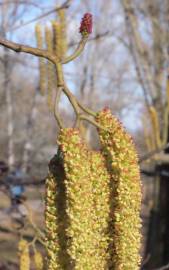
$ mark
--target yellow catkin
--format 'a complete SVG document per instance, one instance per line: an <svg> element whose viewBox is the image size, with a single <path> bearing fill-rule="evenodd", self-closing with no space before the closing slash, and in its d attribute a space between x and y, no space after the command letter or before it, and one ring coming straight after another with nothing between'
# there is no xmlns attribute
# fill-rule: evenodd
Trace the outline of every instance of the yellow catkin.
<svg viewBox="0 0 169 270"><path fill-rule="evenodd" d="M48 60L47 67L47 79L48 77L47 86L47 103L50 110L53 111L53 101L52 103L53 97L53 90L55 78L55 69L53 63L52 63L49 61ZM47 26L45 28L45 38L47 50L51 53L53 53L53 36L52 29Z"/></svg>
<svg viewBox="0 0 169 270"><path fill-rule="evenodd" d="M54 40L54 48L55 54L60 58L58 59L62 59L62 36L61 27L60 23L56 21L52 21L53 32Z"/></svg>
<svg viewBox="0 0 169 270"><path fill-rule="evenodd" d="M58 215L56 206L57 190L57 186L55 177L52 172L49 172L48 176L46 180L46 198L45 196L46 201L45 216L46 232L47 252L47 258L48 270L53 270L60 269L59 267L60 265L58 255L59 250L58 235Z"/></svg>
<svg viewBox="0 0 169 270"><path fill-rule="evenodd" d="M141 222L140 218L141 198L141 192L140 177L137 154L131 137L126 132L119 121L111 114L110 110L106 109L97 114L96 120L104 129L99 129L99 134L102 147L102 151L105 157L111 178L112 201L111 208L110 228L109 232L110 242L109 246L111 259L109 262L109 269L124 270L138 270L140 265L140 257L139 253L140 243L140 232Z"/></svg>
<svg viewBox="0 0 169 270"><path fill-rule="evenodd" d="M68 253L71 259L71 264L69 269L82 270L93 270L97 269L94 262L94 258L92 255L94 251L93 242L93 213L92 208L93 206L92 181L90 181L90 159L89 152L85 145L82 142L78 130L72 129L62 129L58 141L60 147L63 154L64 166L66 178L65 183L66 187L67 201L67 205L66 209L69 220L69 225L67 229L68 243Z"/></svg>
<svg viewBox="0 0 169 270"><path fill-rule="evenodd" d="M153 132L155 136L156 146L157 147L161 147L162 144L160 136L160 131L159 122L158 115L156 109L152 106L151 105L149 109L151 121L152 123Z"/></svg>
<svg viewBox="0 0 169 270"><path fill-rule="evenodd" d="M35 250L34 255L34 259L36 270L43 270L43 259L42 255L39 251Z"/></svg>
<svg viewBox="0 0 169 270"><path fill-rule="evenodd" d="M65 9L60 9L58 12L60 24L61 26L61 45L62 43L61 50L61 54L62 58L64 58L66 54L67 50L67 42L66 27L66 22Z"/></svg>
<svg viewBox="0 0 169 270"><path fill-rule="evenodd" d="M22 239L19 242L18 246L19 258L19 269L22 270L29 270L30 268L30 260L29 249L28 242L26 240Z"/></svg>
<svg viewBox="0 0 169 270"><path fill-rule="evenodd" d="M66 245L67 245L65 233L67 225L66 212L66 208L65 204L66 200L65 195L64 181L65 177L62 162L57 154L50 162L49 167L49 171L48 176L46 180L46 197L45 217L46 231L47 253L47 260L48 270L63 270L61 269L69 270L69 259L67 254Z"/></svg>
<svg viewBox="0 0 169 270"><path fill-rule="evenodd" d="M93 223L92 227L93 233L93 254L91 255L93 259L93 269L99 269L101 270L108 269L109 253L108 254L109 240L109 227L108 223L110 212L110 177L106 167L106 163L104 157L99 152L91 151L90 156L90 161L91 165L89 177L89 181L91 181L92 185L93 200L93 204L91 207L91 211L93 214Z"/></svg>
<svg viewBox="0 0 169 270"><path fill-rule="evenodd" d="M40 89L42 94L44 95L46 88L46 66L45 59L41 57L39 57L39 63L40 79ZM37 47L41 49L43 48L43 38L42 29L41 25L37 24L35 27L35 31L37 44Z"/></svg>

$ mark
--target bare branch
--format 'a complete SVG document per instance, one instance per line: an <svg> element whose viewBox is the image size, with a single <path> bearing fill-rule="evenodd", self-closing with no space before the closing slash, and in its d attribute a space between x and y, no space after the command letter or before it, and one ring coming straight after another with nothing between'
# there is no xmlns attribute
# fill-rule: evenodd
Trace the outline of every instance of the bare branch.
<svg viewBox="0 0 169 270"><path fill-rule="evenodd" d="M12 42L2 38L0 38L0 45L1 45L18 53L22 52L34 55L35 56L41 57L45 58L54 63L56 63L58 57L51 54L46 50L44 50L28 46L19 44L17 43Z"/></svg>
<svg viewBox="0 0 169 270"><path fill-rule="evenodd" d="M22 1L18 1L20 2L14 0L8 1L0 2L0 6L12 4L21 5L27 4L25 5L31 5L35 7L39 8L41 7L37 4L33 2L24 0Z"/></svg>
<svg viewBox="0 0 169 270"><path fill-rule="evenodd" d="M46 17L57 11L61 10L59 9L65 9L63 8L67 9L70 5L71 0L69 0L65 1L60 7L57 7L45 13L43 13L43 14L28 21L12 28L11 30L15 30L20 29L20 28L32 23L44 18L45 17Z"/></svg>

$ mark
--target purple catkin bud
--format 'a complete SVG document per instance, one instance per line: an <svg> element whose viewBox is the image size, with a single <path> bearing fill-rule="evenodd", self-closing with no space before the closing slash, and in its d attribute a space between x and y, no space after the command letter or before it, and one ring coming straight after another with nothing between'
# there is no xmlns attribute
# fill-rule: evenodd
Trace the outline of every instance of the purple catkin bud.
<svg viewBox="0 0 169 270"><path fill-rule="evenodd" d="M92 14L88 13L85 13L82 19L81 24L79 30L79 31L84 37L87 36L92 33Z"/></svg>

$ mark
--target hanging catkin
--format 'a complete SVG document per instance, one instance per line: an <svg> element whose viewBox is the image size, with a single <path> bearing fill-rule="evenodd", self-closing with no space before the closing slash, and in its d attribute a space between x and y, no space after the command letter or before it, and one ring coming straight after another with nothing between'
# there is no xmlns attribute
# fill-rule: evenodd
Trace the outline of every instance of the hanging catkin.
<svg viewBox="0 0 169 270"><path fill-rule="evenodd" d="M109 242L109 224L108 224L110 213L110 177L106 167L106 163L104 158L100 152L91 151L90 156L90 170L88 182L89 180L92 184L92 192L93 196L92 200L93 200L91 207L91 211L93 214L92 220L93 224L92 223L93 237L93 252L91 255L93 259L92 266L93 264L93 269L99 269L101 270L108 269L108 262L110 258L108 250Z"/></svg>
<svg viewBox="0 0 169 270"><path fill-rule="evenodd" d="M44 95L46 90L46 63L44 58L40 57L39 58L39 64L40 78L39 85L40 83L40 88L42 95ZM37 24L35 27L35 32L36 36L37 46L40 50L41 49L43 48L43 38L42 29L40 24Z"/></svg>
<svg viewBox="0 0 169 270"><path fill-rule="evenodd" d="M35 249L34 252L34 261L36 270L43 270L43 258L41 253Z"/></svg>
<svg viewBox="0 0 169 270"><path fill-rule="evenodd" d="M53 90L55 78L56 77L55 73L55 69L53 63L52 64L49 60L47 63L47 96L47 100L48 106L51 111L53 111L53 101L52 103L53 97ZM45 38L47 50L52 54L53 52L53 34L52 29L47 26L45 28Z"/></svg>
<svg viewBox="0 0 169 270"><path fill-rule="evenodd" d="M54 51L56 55L57 55L60 60L62 59L62 45L63 47L62 40L62 34L61 25L60 23L56 21L52 21L53 34L54 40Z"/></svg>
<svg viewBox="0 0 169 270"><path fill-rule="evenodd" d="M60 9L58 12L59 19L60 23L61 39L61 55L62 59L66 56L67 48L67 41L66 28L66 24L65 9Z"/></svg>
<svg viewBox="0 0 169 270"><path fill-rule="evenodd" d="M22 270L30 270L30 260L29 249L28 242L26 240L22 239L19 242L18 246L19 258L19 269Z"/></svg>
<svg viewBox="0 0 169 270"><path fill-rule="evenodd" d="M99 134L102 147L102 151L107 161L107 167L111 177L112 199L112 213L110 221L111 226L110 229L110 253L111 257L109 269L124 270L135 270L139 269L140 261L139 249L140 247L140 228L141 224L140 219L141 193L140 182L140 177L138 163L138 159L132 139L126 132L119 121L111 114L110 110L106 109L97 114L96 121L105 129L99 129Z"/></svg>
<svg viewBox="0 0 169 270"><path fill-rule="evenodd" d="M47 258L48 270L63 269L68 270L70 265L69 260L69 256L67 253L67 243L66 230L67 226L66 203L65 180L65 176L62 161L58 153L57 155L53 157L49 164L49 171L48 176L46 180L46 202L45 215L46 231L47 253Z"/></svg>
<svg viewBox="0 0 169 270"><path fill-rule="evenodd" d="M65 182L67 197L67 202L66 209L69 220L69 225L67 229L68 243L68 253L71 259L71 264L70 269L81 270L83 269L88 270L92 270L96 269L93 263L93 232L92 228L93 224L93 219L92 204L93 200L92 189L92 181L89 181L90 177L90 159L88 150L81 140L78 130L73 129L68 129L61 130L58 142L60 146L63 156L64 166L66 178Z"/></svg>

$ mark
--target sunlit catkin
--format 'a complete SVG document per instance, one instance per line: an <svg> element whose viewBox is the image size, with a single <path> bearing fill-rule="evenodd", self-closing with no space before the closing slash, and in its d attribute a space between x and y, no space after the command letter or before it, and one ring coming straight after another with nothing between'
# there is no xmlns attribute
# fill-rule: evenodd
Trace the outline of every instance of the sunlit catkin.
<svg viewBox="0 0 169 270"><path fill-rule="evenodd" d="M42 255L39 251L35 250L34 253L34 261L36 270L43 270L43 259Z"/></svg>
<svg viewBox="0 0 169 270"><path fill-rule="evenodd" d="M19 258L19 269L22 270L29 270L30 268L30 260L29 249L28 242L26 240L22 239L19 242L18 246Z"/></svg>
<svg viewBox="0 0 169 270"><path fill-rule="evenodd" d="M106 167L106 163L104 157L99 152L91 151L90 156L91 167L90 169L89 180L92 184L93 199L93 203L91 206L91 211L93 214L93 223L92 227L93 233L93 255L92 253L93 263L94 267L91 269L99 269L101 270L108 269L108 262L110 258L108 253L109 241L109 231L108 233L109 228L108 224L110 212L110 177Z"/></svg>
<svg viewBox="0 0 169 270"><path fill-rule="evenodd" d="M67 50L67 42L66 27L66 22L65 9L60 9L59 11L58 9L58 14L60 23L61 37L61 45L62 43L61 50L61 57L64 58L66 54Z"/></svg>
<svg viewBox="0 0 169 270"><path fill-rule="evenodd" d="M102 150L107 162L107 167L111 176L112 202L111 206L112 210L112 213L110 221L110 251L111 259L109 263L109 269L124 270L135 270L139 269L140 261L139 249L140 247L140 230L141 224L140 217L141 195L140 178L137 154L131 137L126 132L119 121L111 114L110 110L106 109L97 114L96 121L105 129L99 129L99 134L102 147Z"/></svg>
<svg viewBox="0 0 169 270"><path fill-rule="evenodd" d="M46 181L46 194L45 198L46 200L45 215L46 233L47 253L47 260L48 270L55 270L62 269L58 267L60 266L58 255L59 251L58 232L58 214L56 205L57 195L57 185L55 176L50 170L47 178Z"/></svg>
<svg viewBox="0 0 169 270"><path fill-rule="evenodd" d="M54 40L54 50L55 54L59 57L60 61L62 58L62 34L61 27L60 23L56 21L52 21L53 34Z"/></svg>
<svg viewBox="0 0 169 270"><path fill-rule="evenodd" d="M48 106L51 111L53 111L53 105L52 98L53 100L52 94L54 93L52 93L54 85L55 78L56 78L54 65L49 60L47 63L47 100ZM52 54L53 52L53 36L52 29L47 26L45 28L45 38L47 50Z"/></svg>
<svg viewBox="0 0 169 270"><path fill-rule="evenodd" d="M46 180L46 201L45 216L46 230L47 256L47 260L48 270L63 270L61 269L69 270L69 257L67 253L67 243L66 230L67 226L66 205L65 182L64 184L65 179L65 175L62 160L58 154L52 158L49 164L49 172L48 176Z"/></svg>
<svg viewBox="0 0 169 270"><path fill-rule="evenodd" d="M39 81L41 93L44 95L46 88L46 63L44 58L40 57L39 58L39 65L40 77L40 81ZM41 49L43 48L43 37L41 25L37 24L35 27L35 32L36 36L37 46L40 50Z"/></svg>
<svg viewBox="0 0 169 270"><path fill-rule="evenodd" d="M68 253L71 259L71 264L69 269L82 270L82 269L89 270L96 270L95 266L93 263L93 232L92 228L93 222L93 218L92 208L93 204L92 187L92 181L90 181L90 161L89 154L88 150L81 140L78 130L69 128L71 129L62 129L58 140L63 156L64 166L66 178L65 182L67 197L67 204L66 209L69 220L69 225L67 229L68 243Z"/></svg>

